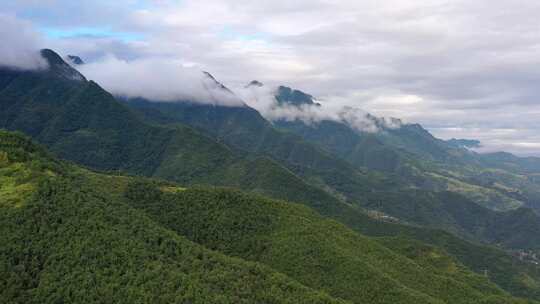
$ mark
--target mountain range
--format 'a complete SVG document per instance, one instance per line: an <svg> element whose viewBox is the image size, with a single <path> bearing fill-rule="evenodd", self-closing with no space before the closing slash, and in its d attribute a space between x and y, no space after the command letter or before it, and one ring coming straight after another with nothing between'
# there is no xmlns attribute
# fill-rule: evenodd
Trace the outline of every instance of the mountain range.
<svg viewBox="0 0 540 304"><path fill-rule="evenodd" d="M522 158L506 153L478 154L469 148L479 143L465 140L440 141L419 125L386 120L348 108L343 110L339 119L269 119L250 105L228 106L184 100L172 102L113 95L75 69L85 61L72 55L67 62L52 50L41 50L50 67L44 70L28 71L0 68L0 128L8 130L0 132L0 197L2 248L0 252L3 291L0 297L13 303L112 302L259 303L533 303L540 298L540 275L535 256L540 246L540 177L540 158ZM312 95L281 85L274 91L275 107L303 110L323 107ZM226 94L236 94L206 72L200 76ZM265 85L254 80L247 87L266 90ZM358 128L356 121L376 127L376 131Z"/></svg>

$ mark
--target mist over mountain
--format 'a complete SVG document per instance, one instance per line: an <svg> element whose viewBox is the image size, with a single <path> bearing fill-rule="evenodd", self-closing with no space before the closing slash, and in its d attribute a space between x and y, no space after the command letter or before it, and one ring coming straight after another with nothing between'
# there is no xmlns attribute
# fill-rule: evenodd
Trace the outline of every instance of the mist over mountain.
<svg viewBox="0 0 540 304"><path fill-rule="evenodd" d="M453 138L449 140L447 140L448 143L457 147L474 148L482 147L481 146L481 142L477 140L465 139L459 139Z"/></svg>
<svg viewBox="0 0 540 304"><path fill-rule="evenodd" d="M84 62L79 56L73 55L67 55L67 58L69 62L75 65L83 65L84 63Z"/></svg>
<svg viewBox="0 0 540 304"><path fill-rule="evenodd" d="M40 55L39 50L42 42L40 37L34 30L31 23L22 21L10 15L0 13L0 22L2 25L0 29L0 37L4 42L0 50L0 67L6 67L15 69L30 70L42 69L47 68L47 63Z"/></svg>
<svg viewBox="0 0 540 304"><path fill-rule="evenodd" d="M284 86L272 87L266 86L259 82L252 81L246 86L237 90L238 93L248 105L256 109L266 118L272 121L276 121L280 120L291 121L299 120L307 124L316 124L326 120L346 123L356 130L363 132L377 132L385 128L399 128L402 122L397 119L391 118L378 118L360 109L346 106L341 108L329 107L327 103L321 103L312 96L301 91Z"/></svg>
<svg viewBox="0 0 540 304"><path fill-rule="evenodd" d="M244 106L242 100L226 89L208 74L204 73L196 68L183 66L181 62L161 59L149 59L129 61L120 60L114 57L108 57L101 61L83 64L79 67L82 72L90 78L100 83L108 90L114 94L129 97L142 97L150 100L171 101L169 102L185 101L228 106Z"/></svg>
<svg viewBox="0 0 540 304"><path fill-rule="evenodd" d="M337 109L323 105L316 101L314 97L301 91L284 86L268 87L257 81L253 81L244 87L231 90L226 87L207 72L200 71L196 68L165 60L146 60L124 61L111 57L100 61L77 66L84 74L97 81L114 94L126 98L143 98L150 101L196 103L235 107L248 105L263 114L264 117L272 121L277 120L285 120L290 121L299 120L311 124L326 120L345 122L358 131L377 132L385 128L398 128L401 124L400 120L393 118L379 118L357 108L347 107ZM75 57L81 62L81 57Z"/></svg>

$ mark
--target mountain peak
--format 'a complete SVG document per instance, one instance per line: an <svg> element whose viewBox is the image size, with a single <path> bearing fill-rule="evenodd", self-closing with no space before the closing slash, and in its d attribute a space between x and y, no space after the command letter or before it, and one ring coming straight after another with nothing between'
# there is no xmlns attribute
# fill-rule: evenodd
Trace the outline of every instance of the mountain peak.
<svg viewBox="0 0 540 304"><path fill-rule="evenodd" d="M214 76L210 73L206 71L203 71L202 73L209 78L213 80L217 83L218 83L218 82Z"/></svg>
<svg viewBox="0 0 540 304"><path fill-rule="evenodd" d="M41 56L47 61L50 66L66 64L65 62L57 53L50 49L41 49L40 52Z"/></svg>
<svg viewBox="0 0 540 304"><path fill-rule="evenodd" d="M79 56L73 55L68 55L67 58L69 62L75 65L83 65L85 63Z"/></svg>
<svg viewBox="0 0 540 304"><path fill-rule="evenodd" d="M216 79L213 75L206 71L203 71L203 73L206 77L203 80L203 84L205 88L212 97L216 100L228 101L233 104L237 104L239 106L245 106L245 103L232 91Z"/></svg>
<svg viewBox="0 0 540 304"><path fill-rule="evenodd" d="M206 71L203 71L203 73L206 77L208 79L211 81L212 85L221 89L229 93L234 95L234 93L224 85L220 82L210 73Z"/></svg>
<svg viewBox="0 0 540 304"><path fill-rule="evenodd" d="M287 104L296 106L307 105L311 105L320 106L320 104L315 102L313 96L305 93L299 90L292 89L289 87L283 86L279 86L276 93L276 98L279 104Z"/></svg>
<svg viewBox="0 0 540 304"><path fill-rule="evenodd" d="M82 81L86 81L85 77L75 69L65 62L59 54L50 49L41 49L40 52L41 56L46 60L49 65L48 74L68 80Z"/></svg>
<svg viewBox="0 0 540 304"><path fill-rule="evenodd" d="M251 87L262 87L265 85L257 80L253 80L250 82L245 86L246 88Z"/></svg>

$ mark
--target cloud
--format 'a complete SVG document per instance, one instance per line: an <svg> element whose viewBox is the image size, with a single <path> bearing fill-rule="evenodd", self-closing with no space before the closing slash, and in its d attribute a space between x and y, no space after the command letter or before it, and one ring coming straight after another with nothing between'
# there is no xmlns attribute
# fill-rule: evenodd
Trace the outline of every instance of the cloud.
<svg viewBox="0 0 540 304"><path fill-rule="evenodd" d="M127 97L141 97L153 101L161 101L178 102L185 101L226 106L243 106L244 104L239 98L225 88L212 77L196 68L187 67L180 62L169 60L148 58L131 61L123 61L111 55L102 60L82 65L78 67L87 78L95 80L111 93Z"/></svg>
<svg viewBox="0 0 540 304"><path fill-rule="evenodd" d="M39 52L41 43L41 38L34 30L30 23L22 21L13 16L0 13L0 41L2 41L0 48L0 66L26 70L33 69L41 69L47 67L47 63L41 56Z"/></svg>
<svg viewBox="0 0 540 304"><path fill-rule="evenodd" d="M33 1L11 1L0 8L28 18L38 26L47 28L102 27L114 32L139 33L142 39L135 41L98 37L76 37L50 40L51 46L65 53L74 53L93 60L109 53L128 61L150 58L166 58L190 63L202 70L208 70L229 86L241 86L250 79L259 79L269 85L276 86L285 83L319 97L326 106L339 109L345 106L362 109L380 116L393 116L420 123L431 130L459 128L471 131L470 136L464 131L454 135L445 133L449 137L474 137L478 128L486 131L485 146L508 139L496 132L489 134L489 130L515 129L513 140L521 142L537 142L525 130L540 131L536 116L540 111L540 41L540 30L537 19L540 14L540 2L533 0L468 1L464 0L390 0L382 2L345 0L341 1L311 0L284 1L211 0L155 1L144 2L131 0L107 1ZM532 153L534 145L515 145L514 152Z"/></svg>
<svg viewBox="0 0 540 304"><path fill-rule="evenodd" d="M235 90L249 106L253 107L258 111L267 119L271 121L285 120L286 121L294 121L298 120L310 125L318 124L323 121L333 121L343 123L360 132L377 132L384 128L390 128L392 129L401 127L401 121L397 119L376 117L360 109L344 105L340 107L330 106L332 102L322 102L314 99L315 104L307 104L295 105L284 103L279 103L275 97L278 91L277 87L266 86L262 85L250 85L246 87L236 88Z"/></svg>
<svg viewBox="0 0 540 304"><path fill-rule="evenodd" d="M504 128L468 127L463 128L457 127L438 127L431 130L435 135L442 138L465 137L476 138L481 142L481 146L472 149L477 152L486 153L504 151L518 154L524 156L538 156L538 152L540 148L540 135L537 129L525 128L516 129L512 128Z"/></svg>

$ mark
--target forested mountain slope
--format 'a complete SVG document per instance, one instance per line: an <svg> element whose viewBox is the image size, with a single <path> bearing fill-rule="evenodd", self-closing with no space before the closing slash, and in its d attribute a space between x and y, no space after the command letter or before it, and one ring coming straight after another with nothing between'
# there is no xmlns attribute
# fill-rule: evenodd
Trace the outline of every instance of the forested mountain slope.
<svg viewBox="0 0 540 304"><path fill-rule="evenodd" d="M65 75L80 75L76 70L70 67L55 53L45 49L42 53L48 60L52 69L41 71L17 71L0 68L0 127L24 132L47 146L55 155L95 169L126 172L168 179L188 184L204 183L239 187L243 189L303 202L334 203L336 199L321 190L309 185L285 168L265 157L251 157L240 151L233 151L228 147L184 125L156 126L143 122L138 116L95 83L80 77L65 77Z"/></svg>
<svg viewBox="0 0 540 304"><path fill-rule="evenodd" d="M332 295L358 302L371 298L375 302L421 302L427 300L418 293L407 293L407 289L415 290L435 298L456 303L473 303L483 299L482 293L503 295L481 282L481 278L457 270L453 273L446 273L445 269L459 267L451 261L444 267L438 269L426 268L391 252L376 242L356 234L335 222L326 220L301 207L280 202L275 202L227 190L192 189L173 193L164 193L151 185L144 186L139 183L129 186L126 195L133 205L144 210L158 221L195 241L228 254L264 263L289 275L309 286L326 291Z"/></svg>
<svg viewBox="0 0 540 304"><path fill-rule="evenodd" d="M449 191L459 193L484 206L496 210L509 210L525 205L536 209L540 198L540 185L534 175L540 161L535 158L519 158L508 153L478 154L459 143L464 141L444 141L435 137L420 125L404 123L394 119L390 124L383 120L368 114L360 113L362 119L377 127L377 132L358 128L345 119L337 120L325 119L308 123L299 119L276 119L273 124L280 129L290 131L346 160L353 165L396 174L408 180L413 186L429 191ZM299 100L283 94L280 89L275 91L276 104L280 106L284 104L302 109L313 107L313 101ZM356 113L356 109L344 109L341 115L345 117Z"/></svg>
<svg viewBox="0 0 540 304"><path fill-rule="evenodd" d="M407 181L395 174L383 174L357 169L327 152L301 140L298 136L277 131L254 110L248 107L232 107L204 106L186 103L169 104L167 108L159 109L158 114L166 111L174 123L166 125L155 119L150 124L119 102L95 83L87 80L52 51L44 49L43 54L50 63L51 68L45 71L25 72L2 69L0 73L0 104L5 111L0 112L0 127L25 132L48 146L56 155L90 167L105 170L117 170L178 181L187 184L199 183L232 186L328 209L341 204L339 200L365 208L381 210L404 221L434 226L484 241L494 241L511 247L536 248L536 237L529 237L530 231L537 223L535 216L521 217L527 221L522 225L512 227L528 242L515 242L512 236L491 232L488 224L480 223L478 228L468 225L460 218L463 210L447 207L445 213L436 212L440 205L448 207L448 203L443 194L419 196L417 192L406 189ZM392 198L397 189L408 200L395 202ZM208 136L179 123L179 121L206 132ZM476 207L475 214L480 215L490 212ZM425 210L410 217L411 210Z"/></svg>
<svg viewBox="0 0 540 304"><path fill-rule="evenodd" d="M105 189L90 187L86 171L56 161L23 137L0 131L0 245L0 302L5 303L187 303L345 303L302 285L288 277L260 264L248 262L209 250L158 224L146 215L108 194Z"/></svg>
<svg viewBox="0 0 540 304"><path fill-rule="evenodd" d="M540 217L529 209L519 209L506 212L497 212L483 206L459 193L448 191L443 187L430 186L428 191L419 187L417 183L447 184L447 181L441 182L436 177L421 173L412 173L420 170L410 165L414 158L412 153L397 150L379 140L374 134L360 137L344 124L328 121L321 122L319 126L305 125L301 122L287 123L291 125L304 125L303 129L331 127L324 135L333 142L339 140L340 136L347 133L354 138L362 138L365 148L359 148L354 154L372 153L365 161L372 164L392 165L389 154L395 154L400 163L392 170L356 168L325 148L340 146L330 143L318 149L316 140L311 145L294 134L277 130L256 111L248 107L229 107L197 104L188 102L152 102L140 98L123 101L139 113L146 121L166 126L174 125L178 123L187 124L229 146L257 155L271 158L315 186L350 204L364 209L381 211L404 222L444 229L467 238L501 245L510 248L540 248L540 238L536 232L540 227ZM482 195L481 189L473 189L477 194ZM426 132L420 132L427 138L431 136ZM343 138L343 144L348 140ZM313 140L308 136L307 141Z"/></svg>
<svg viewBox="0 0 540 304"><path fill-rule="evenodd" d="M407 245L422 248L426 255L421 258L409 258L374 240L358 234L333 221L325 219L302 206L240 193L234 190L205 188L186 189L167 182L98 174L54 160L43 150L20 135L0 131L0 164L1 192L9 195L0 197L1 243L0 252L2 292L0 297L10 303L104 302L111 301L123 303L142 302L163 303L178 302L205 303L363 303L527 303L510 296L483 277L473 273L440 250L403 240Z"/></svg>

